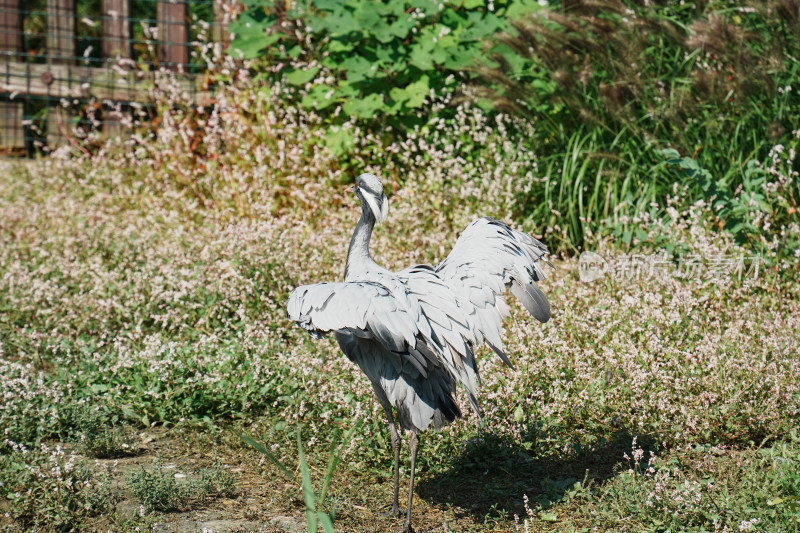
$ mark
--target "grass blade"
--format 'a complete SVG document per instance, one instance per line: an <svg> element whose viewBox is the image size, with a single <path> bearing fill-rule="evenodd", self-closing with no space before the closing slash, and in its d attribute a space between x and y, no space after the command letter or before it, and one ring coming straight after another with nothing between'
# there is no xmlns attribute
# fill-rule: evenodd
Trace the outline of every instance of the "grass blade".
<svg viewBox="0 0 800 533"><path fill-rule="evenodd" d="M308 466L303 449L301 436L298 430L297 437L298 452L301 470L303 494L306 506L306 514L309 532L317 532L316 498L311 480Z"/></svg>
<svg viewBox="0 0 800 533"><path fill-rule="evenodd" d="M317 515L320 523L324 532L325 533L334 533L334 529L333 522L331 518L328 514L321 512L320 511Z"/></svg>
<svg viewBox="0 0 800 533"><path fill-rule="evenodd" d="M292 481L296 483L300 483L295 476L286 466L263 445L250 437L244 434L240 436L245 442L263 454L272 462Z"/></svg>
<svg viewBox="0 0 800 533"><path fill-rule="evenodd" d="M358 426L356 424L347 431L341 441L341 446L339 446L338 431L334 433L334 436L331 445L328 462L327 469L319 499L319 504L322 505L325 500L334 473L340 463L345 443L350 442L354 433Z"/></svg>

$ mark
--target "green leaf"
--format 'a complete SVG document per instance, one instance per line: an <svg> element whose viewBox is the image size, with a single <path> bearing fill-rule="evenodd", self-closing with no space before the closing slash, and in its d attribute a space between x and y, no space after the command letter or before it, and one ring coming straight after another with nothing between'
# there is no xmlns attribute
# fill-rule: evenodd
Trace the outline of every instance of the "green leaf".
<svg viewBox="0 0 800 533"><path fill-rule="evenodd" d="M441 41L431 51L430 56L431 62L441 65L449 59L449 55L447 51L446 47L442 46Z"/></svg>
<svg viewBox="0 0 800 533"><path fill-rule="evenodd" d="M263 445L246 435L241 435L241 438L248 444L264 455L280 469L287 477L289 479L294 482L299 482L292 472Z"/></svg>
<svg viewBox="0 0 800 533"><path fill-rule="evenodd" d="M354 17L361 27L366 29L376 27L381 21L381 16L375 8L376 4L372 2L364 2L359 4L354 13Z"/></svg>
<svg viewBox="0 0 800 533"><path fill-rule="evenodd" d="M240 57L244 59L253 59L258 57L262 54L264 50L279 40L282 36L277 33L266 35L261 28L258 32L250 33L236 33L236 37L231 42L228 49L234 57ZM230 32L236 32L232 28Z"/></svg>
<svg viewBox="0 0 800 533"><path fill-rule="evenodd" d="M679 152L674 149L669 148L665 149L660 149L655 152L664 157L668 162L675 163L680 160L681 157Z"/></svg>
<svg viewBox="0 0 800 533"><path fill-rule="evenodd" d="M375 49L375 56L381 66L385 66L392 70L395 70L399 55L397 51L392 47L384 46L380 46Z"/></svg>
<svg viewBox="0 0 800 533"><path fill-rule="evenodd" d="M316 533L317 529L316 496L315 496L308 466L303 449L300 432L298 429L297 434L297 440L298 452L301 469L303 495L305 500L308 531L311 533Z"/></svg>
<svg viewBox="0 0 800 533"><path fill-rule="evenodd" d="M438 6L439 2L434 2L430 0L410 0L408 3L409 7L418 9L422 11L426 16L433 15L437 14L439 11Z"/></svg>
<svg viewBox="0 0 800 533"><path fill-rule="evenodd" d="M539 12L545 7L540 5L537 0L517 0L509 5L505 13L505 17L510 20L517 19L529 14Z"/></svg>
<svg viewBox="0 0 800 533"><path fill-rule="evenodd" d="M349 52L356 48L357 41L345 41L338 39L331 41L330 46L329 44L328 49L331 53L344 52Z"/></svg>
<svg viewBox="0 0 800 533"><path fill-rule="evenodd" d="M407 16L403 17L400 17L391 24L386 30L386 40L379 38L380 41L385 43L391 41L393 37L402 40L406 39L409 33L416 23Z"/></svg>
<svg viewBox="0 0 800 533"><path fill-rule="evenodd" d="M404 91L406 99L405 105L410 108L417 108L422 106L430 91L428 76L422 76L418 81L408 85Z"/></svg>
<svg viewBox="0 0 800 533"><path fill-rule="evenodd" d="M338 157L343 155L349 153L353 146L353 135L352 130L334 126L326 133L326 146L334 156Z"/></svg>
<svg viewBox="0 0 800 533"><path fill-rule="evenodd" d="M699 170L700 168L697 162L693 159L689 157L682 157L678 162L679 167L686 170Z"/></svg>
<svg viewBox="0 0 800 533"><path fill-rule="evenodd" d="M341 0L315 0L314 5L317 9L327 11L333 11L341 6Z"/></svg>
<svg viewBox="0 0 800 533"><path fill-rule="evenodd" d="M478 40L482 40L497 32L499 30L505 29L505 24L495 15L491 13L484 14L477 11L472 11L467 17L467 26L465 30L461 35L461 41Z"/></svg>
<svg viewBox="0 0 800 533"><path fill-rule="evenodd" d="M335 88L325 85L315 85L302 100L301 103L305 108L318 110L326 108L336 102L337 92Z"/></svg>
<svg viewBox="0 0 800 533"><path fill-rule="evenodd" d="M431 47L421 43L415 43L411 48L410 59L410 63L422 71L428 71L433 69L433 63L431 57Z"/></svg>
<svg viewBox="0 0 800 533"><path fill-rule="evenodd" d="M319 19L323 29L324 29L333 36L337 36L346 35L357 30L360 26L349 10L342 7L332 12L326 17Z"/></svg>
<svg viewBox="0 0 800 533"><path fill-rule="evenodd" d="M371 94L362 98L356 98L348 100L343 107L343 111L349 115L364 118L369 118L373 116L377 110L382 108L384 105L382 94Z"/></svg>
<svg viewBox="0 0 800 533"><path fill-rule="evenodd" d="M475 56L472 50L462 45L458 47L453 47L448 50L448 58L444 61L443 66L447 69L453 71L458 71L469 65L473 64L475 61Z"/></svg>
<svg viewBox="0 0 800 533"><path fill-rule="evenodd" d="M480 7L485 7L485 1L483 0L464 0L462 4L462 7L469 10L474 9Z"/></svg>
<svg viewBox="0 0 800 533"><path fill-rule="evenodd" d="M524 419L524 411L521 406L517 406L517 407L514 412L514 418L515 422L519 423L523 421Z"/></svg>
<svg viewBox="0 0 800 533"><path fill-rule="evenodd" d="M340 98L347 99L352 98L357 96L361 93L354 85L350 85L347 81L343 80L338 83L336 90L336 96Z"/></svg>
<svg viewBox="0 0 800 533"><path fill-rule="evenodd" d="M302 85L308 82L313 79L315 75L319 72L320 68L315 66L307 70L298 69L291 72L285 75L286 79L290 84L295 85Z"/></svg>
<svg viewBox="0 0 800 533"><path fill-rule="evenodd" d="M735 234L739 233L743 228L743 226L744 226L742 222L732 222L734 223L730 223L730 225L726 225L726 229L732 233Z"/></svg>
<svg viewBox="0 0 800 533"><path fill-rule="evenodd" d="M347 79L349 83L357 83L367 78L375 77L375 73L377 72L377 64L374 64L368 60L361 56L356 55L348 58L339 66L340 70L345 72Z"/></svg>
<svg viewBox="0 0 800 533"><path fill-rule="evenodd" d="M328 514L321 512L318 513L318 518L324 532L325 533L333 533L335 532L332 519Z"/></svg>

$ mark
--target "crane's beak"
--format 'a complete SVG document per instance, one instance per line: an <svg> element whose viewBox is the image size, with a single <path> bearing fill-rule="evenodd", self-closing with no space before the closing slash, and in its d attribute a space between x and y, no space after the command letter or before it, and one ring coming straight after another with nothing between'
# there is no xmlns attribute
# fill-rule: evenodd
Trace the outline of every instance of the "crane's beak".
<svg viewBox="0 0 800 533"><path fill-rule="evenodd" d="M344 189L344 192L355 192L356 185L351 185L353 186L349 186Z"/></svg>

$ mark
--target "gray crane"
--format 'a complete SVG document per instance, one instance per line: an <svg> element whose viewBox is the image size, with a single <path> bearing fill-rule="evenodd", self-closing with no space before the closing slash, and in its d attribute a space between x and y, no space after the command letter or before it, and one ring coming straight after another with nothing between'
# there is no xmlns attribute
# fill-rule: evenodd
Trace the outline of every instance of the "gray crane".
<svg viewBox="0 0 800 533"><path fill-rule="evenodd" d="M369 243L375 224L386 219L389 205L381 182L374 174L361 174L351 188L361 202L361 215L349 245L344 282L315 284L298 287L291 294L287 305L288 317L318 339L333 331L341 349L368 377L388 420L394 457L392 515L401 516L399 505L399 458L401 442L393 412L394 408L401 428L410 431L410 482L404 532L413 531L410 524L416 460L419 448L419 434L432 424L437 429L463 415L454 399L457 383L463 387L474 411L481 414L476 395L479 379L474 350L484 342L512 369L501 340L502 321L509 311L502 295L508 287L537 321L546 322L550 317L549 302L535 283L545 277L542 267L548 250L541 242L492 218L480 218L472 222L462 233L448 257L437 266L419 265L394 273L378 265L370 256Z"/></svg>

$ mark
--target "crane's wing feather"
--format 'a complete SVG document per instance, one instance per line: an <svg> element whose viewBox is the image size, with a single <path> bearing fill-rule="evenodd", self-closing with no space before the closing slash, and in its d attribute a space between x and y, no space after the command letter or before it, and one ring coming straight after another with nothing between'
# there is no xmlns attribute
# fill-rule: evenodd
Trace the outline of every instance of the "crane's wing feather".
<svg viewBox="0 0 800 533"><path fill-rule="evenodd" d="M471 223L460 236L453 249L446 259L435 267L436 272L465 307L470 304L474 307L470 317L477 343L486 342L506 363L510 363L503 349L501 338L502 320L508 313L508 308L501 295L509 285L512 292L522 303L532 316L543 323L550 319L550 304L535 283L546 277L542 265L546 264L552 266L546 259L547 247L531 236L513 229L503 222L489 218L480 218Z"/></svg>
<svg viewBox="0 0 800 533"><path fill-rule="evenodd" d="M366 281L336 283L320 283L298 287L291 293L287 306L288 317L317 338L332 332L349 333L359 338L374 339L388 350L405 356L424 377L431 363L437 364L435 355L428 345L431 328L422 315L418 305L405 296L405 290L393 290L381 283Z"/></svg>
<svg viewBox="0 0 800 533"><path fill-rule="evenodd" d="M473 349L477 344L469 317L472 309L471 304L464 305L455 299L451 289L437 273L434 268L427 265L419 265L397 273L398 278L406 287L410 298L418 305L424 318L430 326L430 344L435 350L438 361L464 388L475 412L481 414L477 401L477 389L479 378Z"/></svg>
<svg viewBox="0 0 800 533"><path fill-rule="evenodd" d="M476 412L480 413L477 401L478 376L473 349L475 342L467 316L471 308L464 308L456 302L450 288L441 280L432 267L422 265L388 276L380 283L372 281L359 281L339 283L321 283L298 287L290 296L287 308L289 318L318 338L335 331L345 354L352 358L358 355L345 349L351 342L342 343L343 335L349 334L357 338L376 340L383 348L399 356L402 363L410 362L417 371L407 379L416 379L416 373L425 377L435 369L445 369L452 377L463 385ZM403 364L402 373L408 373L408 366Z"/></svg>

